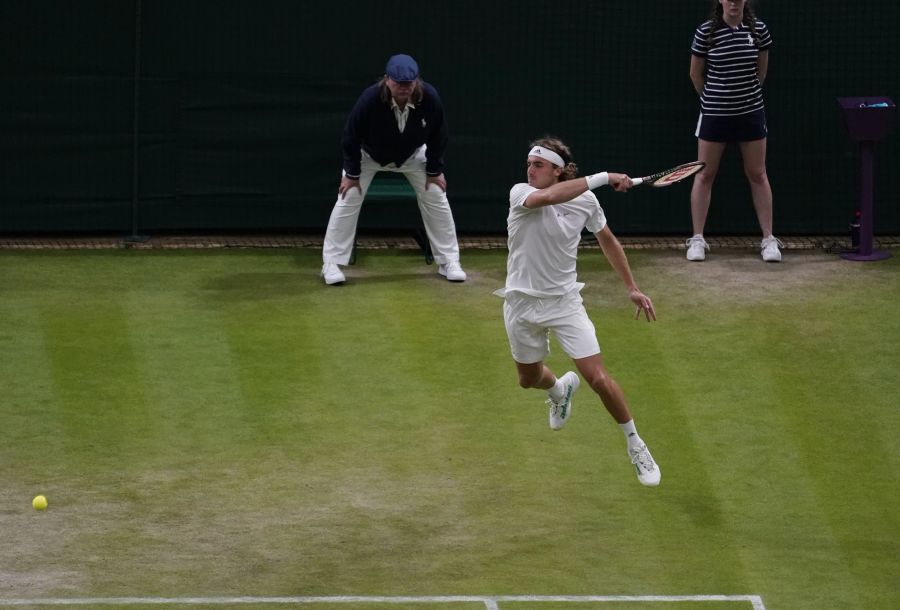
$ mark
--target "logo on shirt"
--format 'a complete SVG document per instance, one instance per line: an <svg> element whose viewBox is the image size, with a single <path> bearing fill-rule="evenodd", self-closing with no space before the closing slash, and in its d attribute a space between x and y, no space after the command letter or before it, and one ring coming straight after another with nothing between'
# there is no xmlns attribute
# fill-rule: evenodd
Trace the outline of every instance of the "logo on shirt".
<svg viewBox="0 0 900 610"><path fill-rule="evenodd" d="M425 128L427 123L426 124L426 120L423 118L421 121L422 127Z"/></svg>
<svg viewBox="0 0 900 610"><path fill-rule="evenodd" d="M747 36L747 44L752 46L753 44L753 40L751 34L748 33Z"/></svg>

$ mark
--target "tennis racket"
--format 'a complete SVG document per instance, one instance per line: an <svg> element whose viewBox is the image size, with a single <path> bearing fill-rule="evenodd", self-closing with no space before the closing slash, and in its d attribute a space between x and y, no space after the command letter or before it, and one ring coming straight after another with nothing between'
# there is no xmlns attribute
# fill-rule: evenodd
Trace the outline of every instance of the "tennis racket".
<svg viewBox="0 0 900 610"><path fill-rule="evenodd" d="M695 174L705 167L705 162L699 161L687 163L644 177L632 178L633 186L637 186L643 184L647 184L654 187L664 187L681 181Z"/></svg>

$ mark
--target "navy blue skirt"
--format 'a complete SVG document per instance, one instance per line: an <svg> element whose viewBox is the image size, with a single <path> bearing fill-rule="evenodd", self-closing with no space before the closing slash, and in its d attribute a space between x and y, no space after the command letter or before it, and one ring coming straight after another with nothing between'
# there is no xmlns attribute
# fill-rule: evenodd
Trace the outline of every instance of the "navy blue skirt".
<svg viewBox="0 0 900 610"><path fill-rule="evenodd" d="M764 108L750 113L736 116L711 116L700 114L695 135L701 139L714 142L742 142L758 140L767 137L767 128Z"/></svg>

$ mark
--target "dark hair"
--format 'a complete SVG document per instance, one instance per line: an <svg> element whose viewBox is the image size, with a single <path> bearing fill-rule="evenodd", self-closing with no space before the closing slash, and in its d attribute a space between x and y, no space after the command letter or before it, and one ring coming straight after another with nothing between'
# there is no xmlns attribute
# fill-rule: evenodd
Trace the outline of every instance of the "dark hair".
<svg viewBox="0 0 900 610"><path fill-rule="evenodd" d="M424 89L420 78L416 78L413 91L410 96L410 101L414 104L420 103L424 94ZM392 97L390 90L387 85L387 76L384 76L380 81L380 98L385 104L390 104Z"/></svg>
<svg viewBox="0 0 900 610"><path fill-rule="evenodd" d="M559 177L559 181L563 181L572 179L578 176L578 166L573 162L571 152L567 145L554 136L547 135L533 141L530 145L532 148L536 146L543 147L559 154L562 158L565 164Z"/></svg>
<svg viewBox="0 0 900 610"><path fill-rule="evenodd" d="M707 44L710 49L713 45L713 36L715 32L723 23L723 10L719 0L713 0L713 4L708 19L712 23L707 38ZM750 30L757 47L759 47L761 41L758 33L756 29L756 16L752 6L752 0L745 0L742 19L742 23L746 25Z"/></svg>

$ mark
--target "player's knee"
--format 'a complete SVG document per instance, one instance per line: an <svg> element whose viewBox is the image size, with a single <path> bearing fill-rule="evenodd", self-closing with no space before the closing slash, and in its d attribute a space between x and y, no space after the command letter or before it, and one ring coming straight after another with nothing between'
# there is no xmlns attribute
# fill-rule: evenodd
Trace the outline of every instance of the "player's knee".
<svg viewBox="0 0 900 610"><path fill-rule="evenodd" d="M609 375L602 371L598 371L591 375L587 380L589 385L593 391L602 396L609 392L610 387L612 380Z"/></svg>

